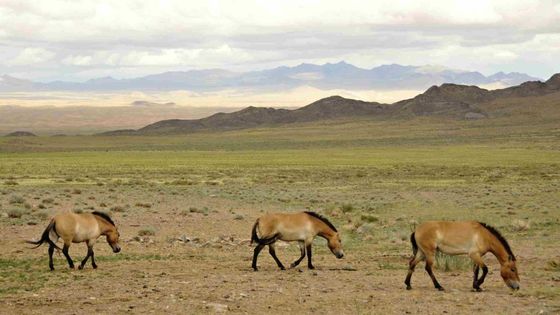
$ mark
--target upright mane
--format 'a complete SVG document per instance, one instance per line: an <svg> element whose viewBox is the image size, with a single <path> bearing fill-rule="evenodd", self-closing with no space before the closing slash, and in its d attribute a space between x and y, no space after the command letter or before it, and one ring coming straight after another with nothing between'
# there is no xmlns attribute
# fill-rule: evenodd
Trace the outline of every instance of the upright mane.
<svg viewBox="0 0 560 315"><path fill-rule="evenodd" d="M485 223L481 222L478 222L484 227L492 234L497 238L504 247L508 254L509 255L510 255L512 260L515 261L516 259L507 241L501 234L498 230L491 226Z"/></svg>
<svg viewBox="0 0 560 315"><path fill-rule="evenodd" d="M336 232L338 232L336 228L334 226L328 219L321 215L315 212L309 211L305 211L305 213L320 220L326 224L329 227Z"/></svg>
<svg viewBox="0 0 560 315"><path fill-rule="evenodd" d="M116 226L115 224L109 215L103 212L97 211L93 211L92 214L96 216L98 216L107 221L114 226Z"/></svg>

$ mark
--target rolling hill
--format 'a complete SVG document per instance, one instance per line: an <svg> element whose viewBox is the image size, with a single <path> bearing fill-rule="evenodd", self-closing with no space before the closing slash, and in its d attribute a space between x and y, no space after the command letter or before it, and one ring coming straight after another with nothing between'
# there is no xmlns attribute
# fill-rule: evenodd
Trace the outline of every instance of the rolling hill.
<svg viewBox="0 0 560 315"><path fill-rule="evenodd" d="M337 96L333 96L319 100L304 107L295 110L255 107L250 107L231 113L218 113L202 119L184 120L176 119L159 121L136 130L121 130L106 132L100 135L152 135L192 133L199 131L219 131L252 128L262 126L271 126L302 122L307 122L355 117L368 117L382 119L398 119L422 116L431 116L456 119L480 119L506 113L502 107L499 112L492 109L496 107L486 106L491 103L512 101L527 98L531 104L536 101L530 97L546 96L552 94L560 96L560 74L555 74L545 82L536 81L523 83L517 86L496 90L488 90L473 86L446 84L431 87L423 93L411 99L405 100L391 104L385 104L348 99Z"/></svg>

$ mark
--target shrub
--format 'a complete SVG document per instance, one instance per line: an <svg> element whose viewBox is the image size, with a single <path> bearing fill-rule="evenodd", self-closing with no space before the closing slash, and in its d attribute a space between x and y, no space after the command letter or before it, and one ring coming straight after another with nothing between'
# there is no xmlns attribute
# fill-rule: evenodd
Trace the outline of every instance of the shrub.
<svg viewBox="0 0 560 315"><path fill-rule="evenodd" d="M362 214L361 217L361 221L366 222L371 222L369 223L377 222L379 221L379 217L375 215L367 214Z"/></svg>
<svg viewBox="0 0 560 315"><path fill-rule="evenodd" d="M80 194L83 192L79 189L73 189L72 193L75 194Z"/></svg>
<svg viewBox="0 0 560 315"><path fill-rule="evenodd" d="M473 267L473 264L469 257L457 255L450 255L444 254L438 251L436 255L435 267L439 270L446 272L452 271L463 270L467 270Z"/></svg>
<svg viewBox="0 0 560 315"><path fill-rule="evenodd" d="M16 195L12 195L9 201L10 204L22 204L26 201L25 200L22 196Z"/></svg>
<svg viewBox="0 0 560 315"><path fill-rule="evenodd" d="M124 212L126 208L126 207L119 205L117 205L110 208L110 210L114 212Z"/></svg>
<svg viewBox="0 0 560 315"><path fill-rule="evenodd" d="M521 219L516 219L511 223L511 227L513 231L518 232L524 231L528 230L530 226L528 221L520 220Z"/></svg>
<svg viewBox="0 0 560 315"><path fill-rule="evenodd" d="M19 209L11 209L10 211L9 209L7 213L9 218L20 218L26 213L23 210Z"/></svg>
<svg viewBox="0 0 560 315"><path fill-rule="evenodd" d="M141 236L155 236L155 229L151 227L147 227L138 231L138 235Z"/></svg>
<svg viewBox="0 0 560 315"><path fill-rule="evenodd" d="M18 182L14 180L7 180L3 183L6 185L14 186L19 184L18 183Z"/></svg>
<svg viewBox="0 0 560 315"><path fill-rule="evenodd" d="M343 204L341 207L341 211L344 213L348 213L354 211L355 208L354 207L352 204Z"/></svg>
<svg viewBox="0 0 560 315"><path fill-rule="evenodd" d="M48 204L52 204L54 201L54 199L52 198L46 198L42 200L43 203Z"/></svg>
<svg viewBox="0 0 560 315"><path fill-rule="evenodd" d="M148 203L143 203L139 202L135 204L135 206L145 208L151 208L152 206L152 204Z"/></svg>

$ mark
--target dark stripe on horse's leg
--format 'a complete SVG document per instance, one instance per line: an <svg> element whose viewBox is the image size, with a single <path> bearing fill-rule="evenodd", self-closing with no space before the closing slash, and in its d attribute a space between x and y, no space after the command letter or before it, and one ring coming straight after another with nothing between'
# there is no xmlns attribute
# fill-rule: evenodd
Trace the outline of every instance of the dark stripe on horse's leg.
<svg viewBox="0 0 560 315"><path fill-rule="evenodd" d="M91 261L93 269L97 269L97 264L95 262L94 255L93 246L92 244L91 251Z"/></svg>
<svg viewBox="0 0 560 315"><path fill-rule="evenodd" d="M88 245L87 255L86 256L82 261L79 267L79 269L83 269L83 268L85 265L87 261L90 257L92 254L92 248Z"/></svg>
<svg viewBox="0 0 560 315"><path fill-rule="evenodd" d="M306 254L305 251L305 245L304 243L300 243L301 256L295 261L291 264L291 268L294 268L300 264L300 263L304 258Z"/></svg>
<svg viewBox="0 0 560 315"><path fill-rule="evenodd" d="M49 256L49 267L51 271L54 270L53 255L55 247L51 244L49 244L48 252Z"/></svg>
<svg viewBox="0 0 560 315"><path fill-rule="evenodd" d="M273 258L277 264L278 266L281 270L285 270L285 268L281 262L276 255L274 246L273 244L269 244L269 253Z"/></svg>
<svg viewBox="0 0 560 315"><path fill-rule="evenodd" d="M477 285L479 287L483 284L486 276L488 272L488 267L485 265L484 265L481 267L483 272L481 276L478 280Z"/></svg>
<svg viewBox="0 0 560 315"><path fill-rule="evenodd" d="M435 277L432 270L433 260L434 259L426 259L426 264L425 269L429 275L432 280L435 287L437 289L441 291L445 290L444 289L439 283Z"/></svg>
<svg viewBox="0 0 560 315"><path fill-rule="evenodd" d="M259 244L255 247L254 254L252 262L252 268L256 271L258 271L257 262L257 258L260 252L264 247L266 245L260 244Z"/></svg>
<svg viewBox="0 0 560 315"><path fill-rule="evenodd" d="M69 245L66 244L65 243L62 251L66 258L70 268L73 269L74 269L74 264L68 252L69 250Z"/></svg>
<svg viewBox="0 0 560 315"><path fill-rule="evenodd" d="M411 278L416 266L420 260L417 255L417 250L415 254L414 252L414 256L410 259L409 264L409 270L407 276L405 280L406 289L408 290L412 289L411 284Z"/></svg>
<svg viewBox="0 0 560 315"><path fill-rule="evenodd" d="M306 248L308 260L308 268L311 269L315 269L315 268L312 263L312 244L308 244Z"/></svg>
<svg viewBox="0 0 560 315"><path fill-rule="evenodd" d="M473 289L477 291L480 291L480 288L478 284L478 278L480 267L476 264L474 265L473 276Z"/></svg>

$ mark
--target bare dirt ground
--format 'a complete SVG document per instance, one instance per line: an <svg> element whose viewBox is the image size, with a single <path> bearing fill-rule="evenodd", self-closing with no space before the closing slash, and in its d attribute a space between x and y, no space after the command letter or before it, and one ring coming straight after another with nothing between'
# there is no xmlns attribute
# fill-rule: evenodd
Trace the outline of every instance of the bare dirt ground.
<svg viewBox="0 0 560 315"><path fill-rule="evenodd" d="M471 292L472 271L468 270L435 271L446 292L435 291L421 264L413 277L413 290L406 291L403 283L411 245L406 241L398 239L391 241L390 247L372 237L357 241L348 237L349 232L341 228L347 255L339 261L327 250L325 241L316 240L314 250L315 271L307 270L305 260L299 268L280 271L265 249L259 259L260 272L255 272L250 268L253 249L249 244L250 230L255 219L264 211L286 210L280 207L229 199L211 195L201 196L148 189L142 197L133 191L118 197L124 200L138 198L151 201L151 208L132 206L128 210L112 212L121 233L123 252L114 255L102 237L95 247L99 268L94 271L89 263L84 270L69 270L62 254L55 257L55 272L48 271L46 246L32 251L21 240L39 237L49 219L39 220L36 225L18 224L8 218L3 218L0 245L3 261L2 298L0 304L0 314L165 313L175 314L188 313L313 313L336 314L389 313L466 314L471 313L494 314L551 314L560 312L560 301L557 294L558 271L547 271L547 258L557 257L557 244L535 245L532 238L515 242L514 250L520 261L522 290L511 292L501 280L497 263L493 257L485 257L491 268L482 293ZM69 209L78 200L90 196L85 203L97 204L107 196L104 189L91 189L62 201L48 213ZM278 248L279 258L287 265L298 256L297 246L293 244ZM87 251L84 244L74 244L69 251L75 262L82 259ZM152 236L138 236L145 226L156 233ZM334 217L334 221L341 225L342 219ZM56 195L56 190L44 194Z"/></svg>

